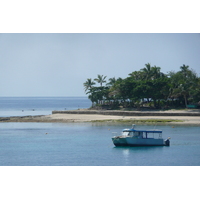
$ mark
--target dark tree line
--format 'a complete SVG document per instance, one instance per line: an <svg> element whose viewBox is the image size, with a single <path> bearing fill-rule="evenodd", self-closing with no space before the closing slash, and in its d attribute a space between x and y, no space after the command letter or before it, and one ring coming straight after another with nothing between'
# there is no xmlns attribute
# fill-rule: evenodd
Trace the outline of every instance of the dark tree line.
<svg viewBox="0 0 200 200"><path fill-rule="evenodd" d="M106 106L112 109L118 108L120 106L127 108L131 108L145 106L157 108L171 108L186 107L190 104L198 104L200 100L200 79L194 71L185 65L181 66L178 72L171 71L167 74L161 73L161 68L156 66L151 66L148 62L145 67L137 71L130 73L127 78L111 78L106 81L107 76L99 75L93 80L90 78L83 84L85 89L86 94L88 94L88 98L93 102L93 106L106 107ZM96 82L100 84L100 86L96 86Z"/></svg>

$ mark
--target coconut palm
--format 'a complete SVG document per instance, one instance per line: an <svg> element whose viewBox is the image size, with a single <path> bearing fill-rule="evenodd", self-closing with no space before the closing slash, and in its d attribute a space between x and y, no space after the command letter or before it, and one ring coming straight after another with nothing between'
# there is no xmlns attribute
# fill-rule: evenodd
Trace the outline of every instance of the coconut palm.
<svg viewBox="0 0 200 200"><path fill-rule="evenodd" d="M145 64L146 67L141 69L140 72L141 70L144 74L142 75L144 75L144 79L146 80L150 80L152 76L152 68L150 64L151 63L149 63Z"/></svg>
<svg viewBox="0 0 200 200"><path fill-rule="evenodd" d="M187 108L188 98L193 99L193 95L195 94L198 83L198 79L197 75L194 71L189 69L189 66L184 65L180 67L181 70L176 73L172 72L170 72L171 85L171 89L172 91L171 96L177 98L182 97L180 96L184 97L185 105Z"/></svg>
<svg viewBox="0 0 200 200"><path fill-rule="evenodd" d="M102 88L102 84L107 82L105 81L107 80L105 80L107 76L99 75L98 74L97 78L93 79L97 82L100 83L100 84Z"/></svg>
<svg viewBox="0 0 200 200"><path fill-rule="evenodd" d="M129 74L129 76L130 76L136 81L140 81L144 79L144 75L142 71L135 71Z"/></svg>
<svg viewBox="0 0 200 200"><path fill-rule="evenodd" d="M109 81L106 85L111 87L112 86L117 82L115 81L117 81L115 77L111 78L110 77Z"/></svg>
<svg viewBox="0 0 200 200"><path fill-rule="evenodd" d="M84 83L83 83L85 90L85 92L90 89L91 89L94 84L95 86L95 82L91 81L93 80L89 78L90 79L86 79L88 80Z"/></svg>
<svg viewBox="0 0 200 200"><path fill-rule="evenodd" d="M184 76L185 77L187 77L188 73L190 72L189 67L190 66L186 66L184 63L183 66L180 66L181 72Z"/></svg>
<svg viewBox="0 0 200 200"><path fill-rule="evenodd" d="M145 64L146 67L141 69L140 71L143 73L143 76L145 80L152 80L162 77L166 76L161 72L160 71L161 68L156 66L153 66L153 67L149 64L151 63L149 63Z"/></svg>

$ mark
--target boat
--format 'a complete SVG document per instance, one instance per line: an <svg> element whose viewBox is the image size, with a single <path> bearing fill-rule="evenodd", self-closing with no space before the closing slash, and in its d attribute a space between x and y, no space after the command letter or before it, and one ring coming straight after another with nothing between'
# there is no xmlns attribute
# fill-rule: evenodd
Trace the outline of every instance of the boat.
<svg viewBox="0 0 200 200"><path fill-rule="evenodd" d="M162 137L162 130L156 129L151 129L143 130L135 129L135 125L133 124L131 129L123 129L122 133L120 136L116 136L112 137L113 144L116 146L170 146L170 138L167 138L165 141Z"/></svg>

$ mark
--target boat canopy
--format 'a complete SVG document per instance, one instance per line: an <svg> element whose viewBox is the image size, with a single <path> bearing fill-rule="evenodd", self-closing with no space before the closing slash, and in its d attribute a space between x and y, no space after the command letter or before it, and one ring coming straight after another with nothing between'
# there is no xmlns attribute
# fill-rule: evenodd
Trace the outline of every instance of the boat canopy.
<svg viewBox="0 0 200 200"><path fill-rule="evenodd" d="M139 132L152 133L162 133L162 130L156 129L140 130L132 129L124 129L123 132Z"/></svg>

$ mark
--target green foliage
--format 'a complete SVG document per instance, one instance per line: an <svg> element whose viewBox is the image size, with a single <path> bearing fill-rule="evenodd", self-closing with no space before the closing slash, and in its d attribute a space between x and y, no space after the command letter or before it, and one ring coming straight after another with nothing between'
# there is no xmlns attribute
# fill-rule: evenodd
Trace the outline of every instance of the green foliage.
<svg viewBox="0 0 200 200"><path fill-rule="evenodd" d="M90 89L91 89L94 84L95 86L95 82L92 81L92 79L86 79L88 80L84 83L83 83L85 90L85 92Z"/></svg>
<svg viewBox="0 0 200 200"><path fill-rule="evenodd" d="M99 82L102 87L102 84L106 82L106 80L105 80L107 76L99 75L98 74L97 78L94 79L98 84Z"/></svg>
<svg viewBox="0 0 200 200"><path fill-rule="evenodd" d="M129 108L134 107L138 109L144 105L156 108L181 107L186 107L190 103L198 103L200 100L200 79L194 71L189 69L189 66L184 65L180 67L180 71L176 72L172 72L172 71L167 74L161 73L161 68L156 66L152 66L148 63L139 71L135 71L130 73L128 77L124 79L120 78L116 79L115 77L109 79L109 81L106 86L102 86L106 81L106 76L98 75L96 79L93 80L100 84L100 87L94 87L95 83L92 79L88 79L84 84L85 91L91 101L97 105L105 105L111 109L116 109L120 107Z"/></svg>
<svg viewBox="0 0 200 200"><path fill-rule="evenodd" d="M178 99L183 102L184 102L186 108L190 98L190 102L192 103L197 102L195 103L199 102L200 98L200 92L199 87L200 89L200 83L199 79L194 71L189 69L189 66L184 65L180 67L181 70L176 73L175 72L171 72L169 73L171 81L170 82L170 95L171 99Z"/></svg>

